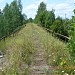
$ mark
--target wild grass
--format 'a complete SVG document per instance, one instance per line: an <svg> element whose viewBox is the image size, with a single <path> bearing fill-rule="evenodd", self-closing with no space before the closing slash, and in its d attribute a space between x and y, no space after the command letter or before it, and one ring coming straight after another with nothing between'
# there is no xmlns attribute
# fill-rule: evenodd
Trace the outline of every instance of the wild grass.
<svg viewBox="0 0 75 75"><path fill-rule="evenodd" d="M31 38L32 38L32 35L31 28L28 24L27 26L22 29L22 30L17 33L17 36L12 37L8 37L5 41L6 42L2 41L0 43L0 50L4 51L6 53L5 57L6 61L5 59L4 70L3 68L5 75L14 75L12 74L17 75L23 75L25 72L25 75L26 75L26 71L29 69L27 69L32 62L33 59L32 59L34 51L34 49Z"/></svg>
<svg viewBox="0 0 75 75"><path fill-rule="evenodd" d="M54 70L56 67L56 71L59 75L63 73L61 72L64 71L63 75L66 73L71 74L73 72L74 72L73 62L71 61L71 57L67 48L67 43L65 43L62 41L61 41L58 39L54 37L52 37L52 36L49 32L45 32L47 31L43 29L44 28L39 27L36 25L35 27L37 31L38 35L40 38L40 40L44 46L45 52L45 56L47 64L54 67ZM56 75L55 73L54 75Z"/></svg>
<svg viewBox="0 0 75 75"><path fill-rule="evenodd" d="M61 68L59 70L55 70L55 72L60 73L57 75L61 75L60 74L63 75L66 73L72 72L75 70L73 69L69 69L69 66L73 66L71 61L71 57L67 49L67 45L63 42L54 37L52 37L52 35L42 28L36 25L37 24L30 24L32 23L28 24L15 35L17 36L12 37L12 36L7 38L5 42L3 41L0 42L0 50L4 51L5 53L5 60L3 72L6 74L4 75L29 75L30 69L29 71L29 66L30 66L32 62L33 64L33 56L36 50L35 49L33 42L34 41L33 39L32 41L33 35L34 37L33 32L39 37L39 41L41 42L43 46L45 51L45 56L44 54L47 64L50 66L57 67ZM62 72L63 70L64 72L65 73L61 74ZM1 70L0 73L1 73L0 75L2 75L1 71L2 72ZM35 33L34 31L35 29ZM56 75L55 73L54 75Z"/></svg>

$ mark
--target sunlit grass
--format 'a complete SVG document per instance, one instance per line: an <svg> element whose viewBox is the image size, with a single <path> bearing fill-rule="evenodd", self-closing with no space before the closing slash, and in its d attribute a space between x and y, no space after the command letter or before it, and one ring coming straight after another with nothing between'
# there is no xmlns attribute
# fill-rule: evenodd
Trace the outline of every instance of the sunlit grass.
<svg viewBox="0 0 75 75"><path fill-rule="evenodd" d="M72 64L70 55L67 49L67 47L65 43L59 40L54 37L52 37L52 35L44 30L44 29L40 27L35 24L30 24L32 23L28 24L16 34L17 35L13 37L13 36L8 37L5 42L3 41L0 42L0 50L4 52L5 52L6 58L5 56L6 61L5 59L5 64L4 73L7 75L28 75L29 71L30 73L29 67L31 64L32 62L33 64L33 56L36 50L35 47L36 46L32 43L36 40L33 40L33 37L35 37L34 34L37 36L38 36L40 42L39 43L41 42L44 48L45 53L44 57L45 55L45 59L48 65L51 66L61 67L62 68L58 71L57 72L57 73L61 73L59 75L62 73L63 70L65 75L66 72L68 72L70 71L65 68L66 67L68 68L70 65L73 66ZM0 75L2 75L1 73ZM55 73L54 75L56 75ZM71 72L71 69L70 70Z"/></svg>
<svg viewBox="0 0 75 75"><path fill-rule="evenodd" d="M32 63L32 59L34 51L34 49L31 38L32 38L32 36L31 27L28 25L25 27L17 33L17 36L11 37L6 38L5 42L3 41L0 42L0 50L4 51L5 53L6 51L6 57L4 57L8 60L5 60L6 64L4 66L6 65L6 67L4 71L5 74L8 75L13 75L13 74L17 75L18 72L20 75L22 75L22 73L26 73L24 72L28 70L25 68L29 68L27 67Z"/></svg>
<svg viewBox="0 0 75 75"><path fill-rule="evenodd" d="M35 28L37 31L38 35L40 39L40 40L44 46L45 52L45 57L48 65L55 67L53 68L57 67L57 70L54 72L57 72L59 75L62 74L62 70L64 70L64 71L63 75L64 74L66 73L71 74L71 71L74 70L73 64L71 60L71 57L67 48L67 44L66 44L62 41L61 41L58 39L54 37L52 37L52 35L48 32L46 32L43 28L39 27L36 25ZM53 74L55 75L57 74Z"/></svg>

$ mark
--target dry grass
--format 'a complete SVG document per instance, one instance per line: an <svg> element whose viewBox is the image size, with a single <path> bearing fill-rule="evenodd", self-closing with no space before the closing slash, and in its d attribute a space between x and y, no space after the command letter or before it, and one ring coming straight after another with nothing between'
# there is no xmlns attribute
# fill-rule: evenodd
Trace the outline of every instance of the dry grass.
<svg viewBox="0 0 75 75"><path fill-rule="evenodd" d="M5 58L6 59L4 65L5 66L4 69L4 73L7 75L13 75L13 74L17 75L18 72L20 75L24 75L22 74L25 73L25 69L29 67L28 66L32 63L32 59L34 51L34 49L31 38L32 38L31 26L30 28L29 23L26 27L19 31L15 37L8 37L5 42L3 41L0 42L0 50L4 51L6 53Z"/></svg>
<svg viewBox="0 0 75 75"><path fill-rule="evenodd" d="M75 71L74 70L71 60L71 57L67 48L67 44L66 44L58 39L54 37L52 37L52 35L44 30L43 28L39 27L36 25L34 25L37 33L38 33L38 35L40 39L40 40L44 46L45 52L46 52L45 55L46 60L48 65L53 66L55 68L59 68L59 70L57 70L57 73L59 73L59 75L62 74L62 70L64 70L64 71L63 75L64 75L66 71L67 73L72 74L70 73ZM55 73L54 75L56 75Z"/></svg>
<svg viewBox="0 0 75 75"><path fill-rule="evenodd" d="M5 61L4 66L5 64L4 71L5 75L28 75L29 71L28 67L30 66L33 61L33 56L35 52L36 51L34 46L33 43L34 40L32 40L33 36L35 35L33 35L34 29L37 36L38 36L40 41L44 47L45 53L46 51L45 55L46 61L48 65L53 66L68 66L72 64L70 61L71 58L69 53L66 48L66 44L55 38L50 35L52 34L50 34L44 30L44 29L40 27L35 24L27 24L27 26L25 27L17 33L15 37L8 37L5 42L1 41L0 44L0 50L4 51L6 54ZM61 69L61 70L65 70L63 69L65 68ZM2 75L1 73L0 75Z"/></svg>

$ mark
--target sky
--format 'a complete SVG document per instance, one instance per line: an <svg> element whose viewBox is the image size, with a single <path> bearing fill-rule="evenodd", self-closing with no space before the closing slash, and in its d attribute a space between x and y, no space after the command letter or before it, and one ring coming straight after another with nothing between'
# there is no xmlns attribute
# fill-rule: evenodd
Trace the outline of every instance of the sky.
<svg viewBox="0 0 75 75"><path fill-rule="evenodd" d="M55 9L55 13L56 17L58 16L62 16L60 17L65 18L66 15L66 18L71 18L73 14L73 10L75 7L74 6L74 2L75 0L21 0L22 2L23 8L23 12L21 12L26 14L29 19L30 17L34 19L39 5L42 1L46 4L47 10L50 11L53 9ZM13 0L0 0L0 9L3 9L7 2L9 5Z"/></svg>

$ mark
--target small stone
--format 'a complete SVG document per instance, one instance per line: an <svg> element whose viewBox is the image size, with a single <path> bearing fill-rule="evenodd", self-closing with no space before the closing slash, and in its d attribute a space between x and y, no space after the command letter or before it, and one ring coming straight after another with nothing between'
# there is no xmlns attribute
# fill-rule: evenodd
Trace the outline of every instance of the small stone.
<svg viewBox="0 0 75 75"><path fill-rule="evenodd" d="M62 72L64 72L63 70Z"/></svg>
<svg viewBox="0 0 75 75"><path fill-rule="evenodd" d="M3 58L3 55L0 55L0 58Z"/></svg>
<svg viewBox="0 0 75 75"><path fill-rule="evenodd" d="M61 57L60 59L62 59Z"/></svg>
<svg viewBox="0 0 75 75"><path fill-rule="evenodd" d="M55 61L54 59L53 61Z"/></svg>
<svg viewBox="0 0 75 75"><path fill-rule="evenodd" d="M50 69L52 66L49 66Z"/></svg>
<svg viewBox="0 0 75 75"><path fill-rule="evenodd" d="M4 71L2 68L2 73Z"/></svg>
<svg viewBox="0 0 75 75"><path fill-rule="evenodd" d="M70 75L67 73L65 73L65 75Z"/></svg>
<svg viewBox="0 0 75 75"><path fill-rule="evenodd" d="M50 54L49 57L51 56Z"/></svg>
<svg viewBox="0 0 75 75"><path fill-rule="evenodd" d="M38 54L41 55L43 54Z"/></svg>
<svg viewBox="0 0 75 75"><path fill-rule="evenodd" d="M53 52L52 55L54 54Z"/></svg>

